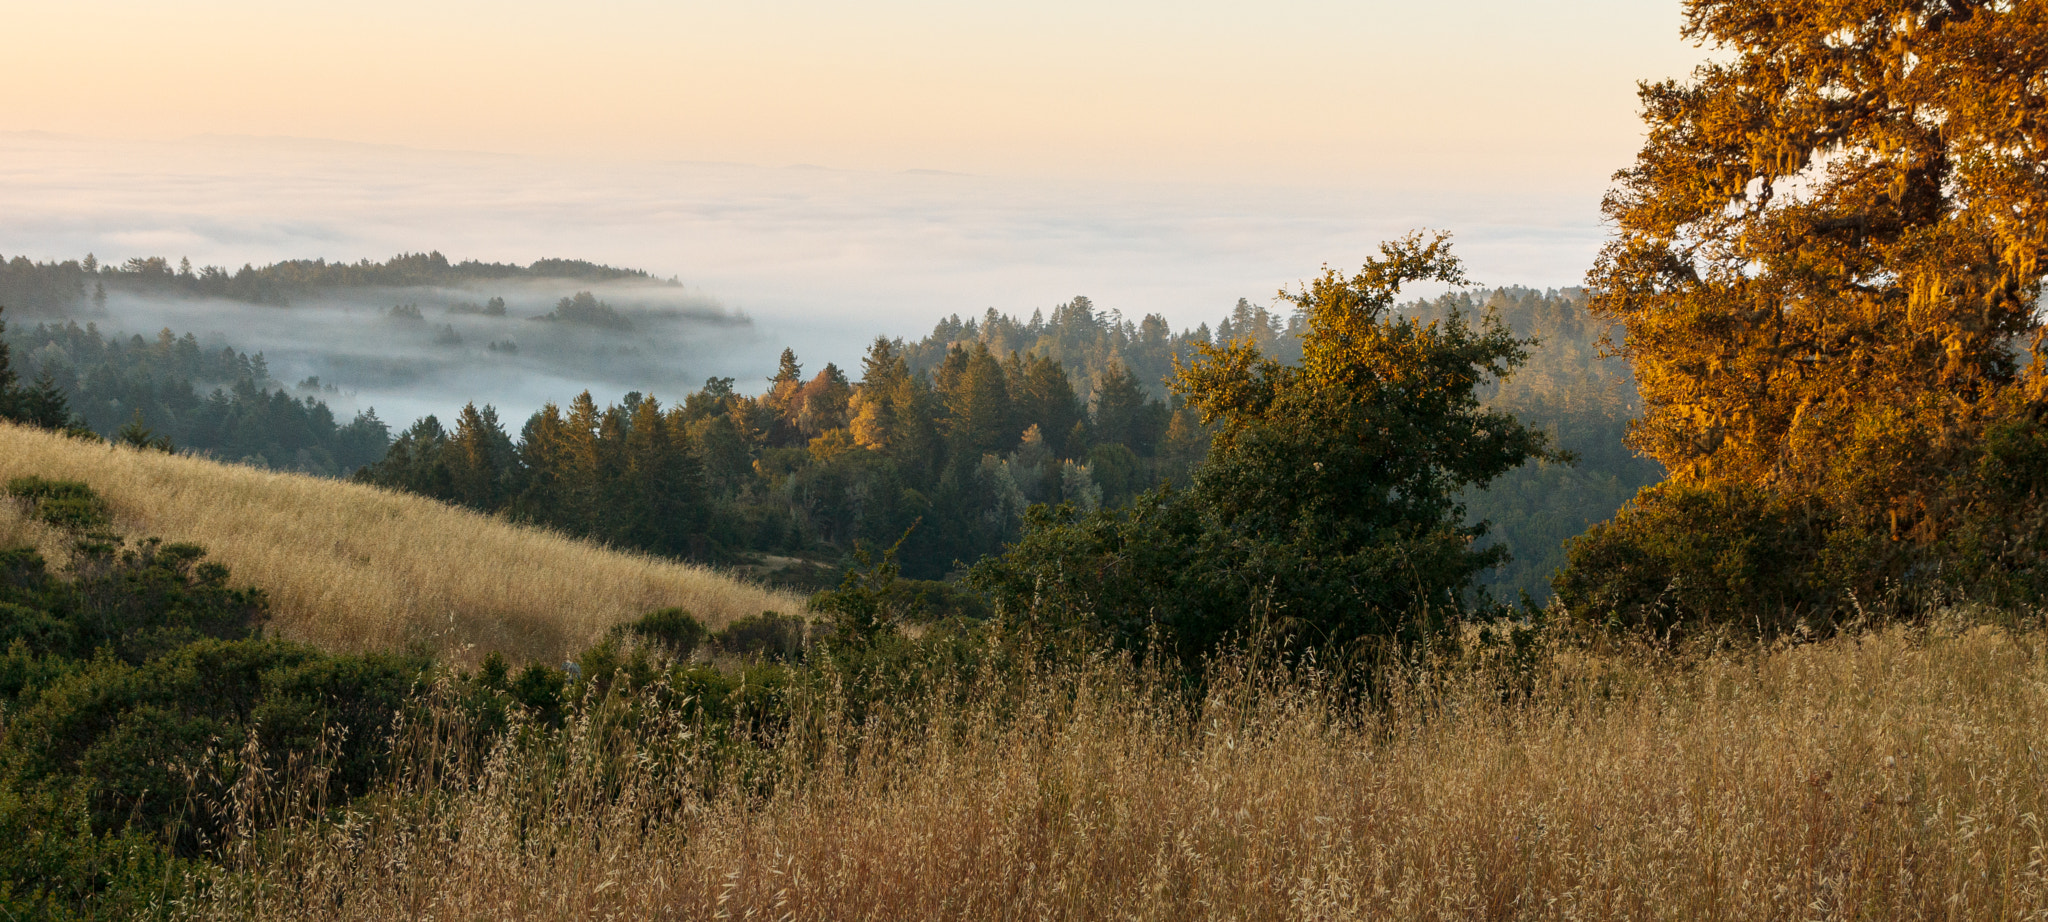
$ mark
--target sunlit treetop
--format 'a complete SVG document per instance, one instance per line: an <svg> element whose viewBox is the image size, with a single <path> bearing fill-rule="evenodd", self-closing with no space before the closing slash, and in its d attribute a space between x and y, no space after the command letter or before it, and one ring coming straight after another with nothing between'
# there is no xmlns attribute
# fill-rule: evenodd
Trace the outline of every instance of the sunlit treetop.
<svg viewBox="0 0 2048 922"><path fill-rule="evenodd" d="M1693 0L1686 5L1686 35L1720 52L1687 81L1643 85L1641 95L1649 138L1604 205L1617 230L1590 277L1595 311L1624 323L1647 411L1634 442L1684 479L1814 484L1836 476L1844 459L1918 440L1918 457L1932 458L2039 393L2025 354L2039 347L2037 314L2048 226L2048 4L1976 0Z"/></svg>

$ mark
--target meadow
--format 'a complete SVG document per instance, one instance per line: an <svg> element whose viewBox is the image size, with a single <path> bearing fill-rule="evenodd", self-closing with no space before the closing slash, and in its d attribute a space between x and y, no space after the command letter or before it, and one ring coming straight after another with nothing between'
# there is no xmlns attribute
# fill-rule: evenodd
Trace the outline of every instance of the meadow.
<svg viewBox="0 0 2048 922"><path fill-rule="evenodd" d="M767 610L799 614L805 600L734 578L717 570L605 547L406 494L361 485L72 439L0 421L0 483L28 475L83 481L107 500L121 535L197 543L232 572L236 584L262 588L271 600L270 633L337 652L423 647L452 662L468 662L494 649L515 660L557 662L592 643L612 626L658 608L683 606L712 628ZM0 546L34 542L53 560L64 560L69 539L28 520L16 504L0 502Z"/></svg>
<svg viewBox="0 0 2048 922"><path fill-rule="evenodd" d="M429 717L401 726L391 787L318 823L300 821L238 840L212 886L179 909L190 917L277 919L631 918L636 919L2036 919L2048 917L2048 734L2048 634L1955 619L1806 643L1676 651L1552 639L1523 657L1477 657L1375 669L1369 701L1339 675L1233 655L1211 665L1206 693L1193 699L1124 660L1095 658L1032 670L1021 685L989 671L858 714L825 694L800 702L775 746L739 749L703 726L617 696L554 730L529 726L480 749Z"/></svg>

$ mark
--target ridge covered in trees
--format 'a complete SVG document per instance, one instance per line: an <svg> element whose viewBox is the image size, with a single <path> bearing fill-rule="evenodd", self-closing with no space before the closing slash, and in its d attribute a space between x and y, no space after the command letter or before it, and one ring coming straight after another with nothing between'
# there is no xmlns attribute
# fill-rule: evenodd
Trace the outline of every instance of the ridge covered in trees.
<svg viewBox="0 0 2048 922"><path fill-rule="evenodd" d="M292 298L331 288L452 286L475 282L535 279L680 285L675 279L659 280L643 270L612 267L582 260L550 258L524 265L467 260L453 263L438 251L401 254L384 261L330 262L324 259L287 260L260 267L249 264L233 270L220 266L194 266L186 258L174 263L163 257L136 257L117 264L103 264L91 253L81 260L37 262L24 256L0 259L0 302L32 317L63 317L91 304L103 303L108 289L192 297L207 297L277 306L289 305Z"/></svg>

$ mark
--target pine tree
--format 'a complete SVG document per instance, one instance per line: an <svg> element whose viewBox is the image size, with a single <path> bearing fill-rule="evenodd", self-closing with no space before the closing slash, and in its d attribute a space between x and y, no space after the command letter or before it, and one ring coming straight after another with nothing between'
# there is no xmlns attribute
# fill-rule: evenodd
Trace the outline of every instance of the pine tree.
<svg viewBox="0 0 2048 922"><path fill-rule="evenodd" d="M845 376L834 364L829 363L800 392L796 421L798 429L808 441L830 431L848 426L852 388Z"/></svg>
<svg viewBox="0 0 2048 922"><path fill-rule="evenodd" d="M877 337L863 360L863 377L850 401L851 427L856 445L872 450L885 451L890 447L899 411L896 398L898 385L910 376L907 365L897 351L893 342L885 337Z"/></svg>
<svg viewBox="0 0 2048 922"><path fill-rule="evenodd" d="M1047 356L1028 356L1022 363L1012 389L1017 407L1017 422L1027 425L1037 425L1043 433L1047 447L1059 458L1072 458L1085 453L1085 426L1077 430L1087 419L1085 410L1061 364ZM1076 440L1077 433L1084 439Z"/></svg>
<svg viewBox="0 0 2048 922"><path fill-rule="evenodd" d="M1151 457L1157 452L1170 416L1165 405L1149 397L1139 380L1123 363L1112 363L1095 385L1093 422L1097 438L1104 443L1122 444L1141 457Z"/></svg>
<svg viewBox="0 0 2048 922"><path fill-rule="evenodd" d="M1004 370L985 344L977 344L973 350L959 349L959 359L950 356L944 370L948 372L940 391L948 415L945 424L949 456L955 465L977 463L983 454L1005 452L1015 446L1023 430L1016 425Z"/></svg>
<svg viewBox="0 0 2048 922"><path fill-rule="evenodd" d="M509 499L516 451L510 439L504 431L494 408L488 405L479 410L473 402L464 406L458 415L456 431L449 441L445 457L450 473L455 501L471 508L494 513Z"/></svg>

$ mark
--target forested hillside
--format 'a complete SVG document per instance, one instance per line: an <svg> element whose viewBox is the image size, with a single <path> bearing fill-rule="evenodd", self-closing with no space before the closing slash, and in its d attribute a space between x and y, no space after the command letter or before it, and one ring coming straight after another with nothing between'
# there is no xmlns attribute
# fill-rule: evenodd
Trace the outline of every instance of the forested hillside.
<svg viewBox="0 0 2048 922"><path fill-rule="evenodd" d="M789 351L759 397L722 378L670 405L636 392L606 407L588 393L542 410L513 431L490 407L464 407L448 423L425 418L397 438L388 457L360 474L366 480L662 553L719 561L768 552L839 561L860 541L887 547L909 533L899 554L906 571L931 579L995 551L1015 536L1029 505L1071 503L1084 512L1121 503L1163 482L1183 482L1202 458L1209 434L1196 415L1167 393L1174 366L1206 345L1245 341L1284 364L1301 361L1303 316L1241 302L1215 326L1176 332L1157 314L1132 322L1081 297L1024 320L992 310L976 320L950 316L919 342L877 339L855 378L831 364L809 375ZM1575 463L1533 462L1466 496L1471 517L1493 521L1492 542L1507 546L1513 558L1479 582L1510 599L1523 590L1544 599L1565 540L1608 516L1661 472L1621 444L1635 403L1625 366L1598 357L1603 327L1587 318L1580 293L1505 289L1452 295L1407 306L1403 312L1422 321L1494 311L1516 336L1535 339L1528 365L1483 389L1490 405L1517 414L1576 456Z"/></svg>
<svg viewBox="0 0 2048 922"><path fill-rule="evenodd" d="M17 375L57 389L84 426L109 439L126 427L138 424L177 447L229 461L330 476L344 475L383 456L390 442L388 429L371 409L342 424L317 396L296 397L272 377L262 355L239 352L227 345L203 348L195 336L163 330L152 340L104 335L92 322L81 327L74 323L0 327L14 355Z"/></svg>
<svg viewBox="0 0 2048 922"><path fill-rule="evenodd" d="M844 556L859 541L888 546L909 533L900 554L906 571L931 579L1002 546L1030 504L1071 502L1087 509L1119 501L1198 462L1206 437L1197 421L1148 396L1139 378L1117 365L1095 382L1093 404L1084 404L1064 366L1044 356L997 355L984 344L954 345L931 376L912 372L897 343L883 339L872 345L857 383L832 364L809 376L788 351L764 395L743 395L730 379L716 379L672 405L636 392L607 407L585 392L563 408L550 404L522 424L516 443L491 408L463 407L449 428L430 416L399 435L386 459L359 472L358 478L662 553L718 560L750 553Z"/></svg>
<svg viewBox="0 0 2048 922"><path fill-rule="evenodd" d="M588 393L522 421L501 421L488 405L416 422L396 442L372 410L342 423L314 392L295 394L271 378L263 357L163 331L153 339L102 335L91 322L17 326L10 335L22 377L56 387L85 425L106 437L137 423L178 446L232 461L339 476L375 463L368 480L658 553L723 562L786 554L837 566L859 541L888 547L908 533L900 557L909 572L932 579L996 550L1015 536L1028 505L1069 502L1084 510L1121 503L1161 482L1184 481L1202 455L1208 432L1168 391L1175 366L1205 345L1244 341L1283 364L1301 360L1302 315L1241 300L1214 325L1176 331L1158 314L1132 320L1080 297L1022 318L991 310L976 318L947 317L919 340L877 340L855 375L831 365L810 373L788 352L762 392L722 377L666 406L657 396L631 391L609 406ZM1485 387L1486 400L1551 434L1573 463L1533 462L1466 496L1472 520L1492 523L1486 542L1507 547L1511 559L1477 580L1500 596L1545 598L1565 540L1610 515L1662 470L1621 445L1637 402L1625 366L1598 357L1603 327L1588 318L1580 292L1460 292L1403 308L1422 320L1495 311L1516 335L1535 340L1529 362L1506 382ZM283 293L327 287L431 285L540 276L647 281L646 273L563 259L518 265L454 262L426 253L375 263L286 262L233 274L145 259L123 265L6 263L9 283L34 303L87 294L86 283L282 304ZM633 321L587 291L537 319L605 331L632 331ZM486 322L507 316L503 298L447 306L450 318ZM416 306L399 303L382 318L394 330L433 326ZM444 350L464 348L445 323L429 331ZM508 339L484 350L502 359L518 348Z"/></svg>

